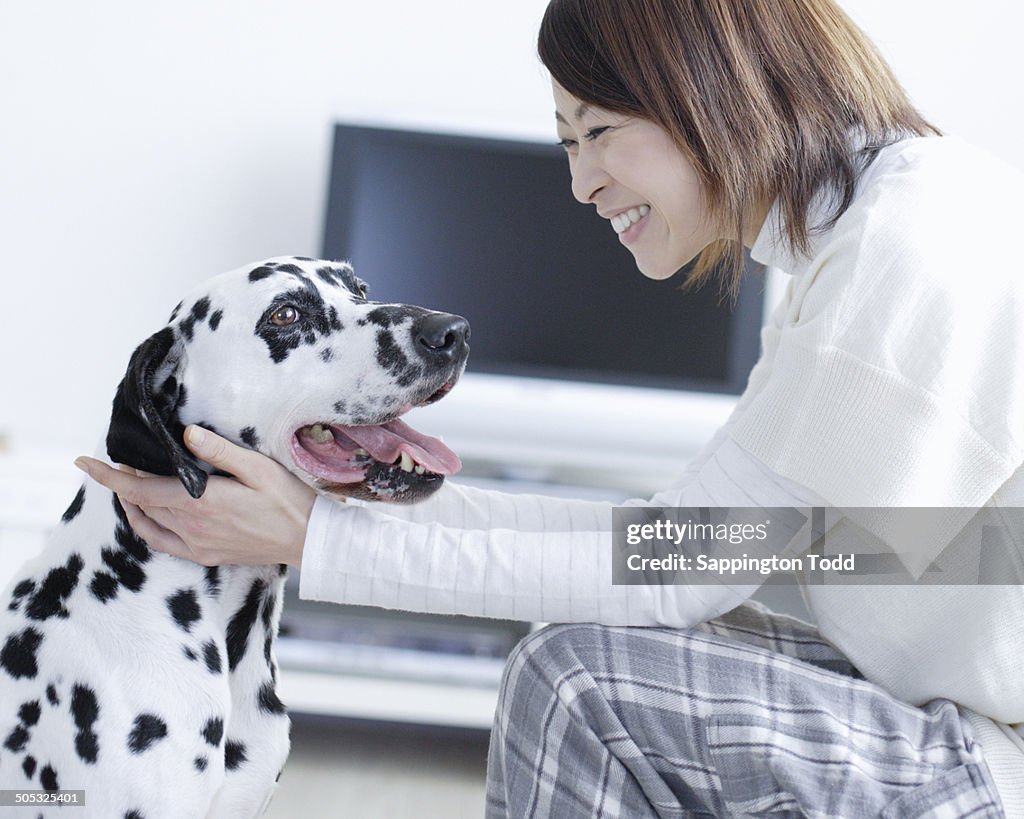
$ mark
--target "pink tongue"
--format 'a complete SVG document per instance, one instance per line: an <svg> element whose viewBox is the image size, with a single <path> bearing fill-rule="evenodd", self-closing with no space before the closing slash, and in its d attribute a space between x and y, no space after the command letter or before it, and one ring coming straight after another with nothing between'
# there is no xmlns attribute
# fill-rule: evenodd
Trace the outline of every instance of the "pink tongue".
<svg viewBox="0 0 1024 819"><path fill-rule="evenodd" d="M437 474L448 475L459 471L462 465L459 457L440 440L419 433L401 420L397 419L382 425L374 426L352 426L332 425L332 429L338 430L368 451L375 460L389 464L399 458L403 451L407 451L416 463Z"/></svg>

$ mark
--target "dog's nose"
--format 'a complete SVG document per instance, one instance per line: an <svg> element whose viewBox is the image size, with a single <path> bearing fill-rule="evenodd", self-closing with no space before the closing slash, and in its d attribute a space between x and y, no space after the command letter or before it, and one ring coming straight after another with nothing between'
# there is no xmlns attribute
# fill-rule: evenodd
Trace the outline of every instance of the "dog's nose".
<svg viewBox="0 0 1024 819"><path fill-rule="evenodd" d="M464 353L470 334L469 322L460 316L442 313L433 313L421 319L414 328L414 339L418 352L429 361L452 360Z"/></svg>

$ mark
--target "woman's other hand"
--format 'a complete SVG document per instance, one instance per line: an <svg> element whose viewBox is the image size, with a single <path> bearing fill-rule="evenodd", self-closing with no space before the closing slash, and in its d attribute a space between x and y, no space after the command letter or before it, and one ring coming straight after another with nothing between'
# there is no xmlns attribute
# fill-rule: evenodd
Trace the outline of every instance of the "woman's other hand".
<svg viewBox="0 0 1024 819"><path fill-rule="evenodd" d="M236 445L214 433L193 425L186 428L185 443L197 458L235 477L211 476L201 498L193 500L177 478L155 476L125 467L117 470L100 461L82 456L74 463L94 480L118 494L134 531L154 549L208 566L231 564L254 565L286 564L299 567L307 526L316 492L269 457Z"/></svg>

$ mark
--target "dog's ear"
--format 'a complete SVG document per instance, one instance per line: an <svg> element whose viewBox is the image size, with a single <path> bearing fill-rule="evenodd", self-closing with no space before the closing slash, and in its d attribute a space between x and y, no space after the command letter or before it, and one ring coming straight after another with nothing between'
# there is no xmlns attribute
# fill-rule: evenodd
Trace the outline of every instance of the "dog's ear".
<svg viewBox="0 0 1024 819"><path fill-rule="evenodd" d="M191 496L198 499L205 490L208 475L183 444L183 426L177 413L183 397L179 378L182 350L176 343L173 328L166 327L143 342L133 353L127 371L116 392L106 442L108 455L115 462L160 475L177 475Z"/></svg>

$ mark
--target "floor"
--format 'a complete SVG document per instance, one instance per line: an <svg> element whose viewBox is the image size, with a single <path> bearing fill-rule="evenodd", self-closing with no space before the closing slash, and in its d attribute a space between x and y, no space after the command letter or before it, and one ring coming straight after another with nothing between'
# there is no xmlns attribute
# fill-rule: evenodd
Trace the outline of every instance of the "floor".
<svg viewBox="0 0 1024 819"><path fill-rule="evenodd" d="M265 819L316 819L342 816L346 819L479 819L483 816L487 739L485 732L462 732L442 729L360 723L293 715L292 752Z"/></svg>

